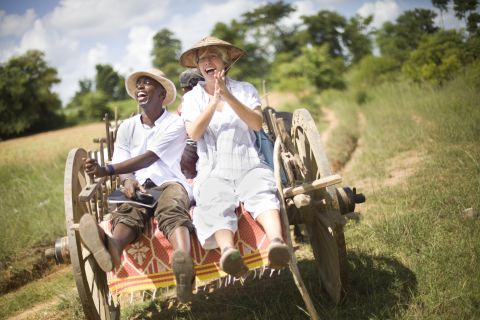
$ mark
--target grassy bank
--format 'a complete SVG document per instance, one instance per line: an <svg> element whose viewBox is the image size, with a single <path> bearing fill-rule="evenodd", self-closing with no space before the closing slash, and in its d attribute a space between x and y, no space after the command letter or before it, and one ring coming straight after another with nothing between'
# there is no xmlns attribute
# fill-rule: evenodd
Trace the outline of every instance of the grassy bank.
<svg viewBox="0 0 480 320"><path fill-rule="evenodd" d="M353 111L365 119L365 126L358 122L361 149L344 173L347 183L357 185L367 196L367 204L362 207L362 223L348 225L346 235L350 257L361 255L372 258L391 261L394 265L379 268L386 274L395 270L399 275L391 278L399 286L392 292L380 294L371 273L352 284L366 289L373 310L384 302L391 293L398 298L398 302L380 314L372 314L374 318L431 319L471 319L480 317L480 245L480 219L467 217L463 211L468 208L480 209L480 108L478 104L480 88L479 84L464 78L460 78L442 88L396 84L385 85L368 91L369 102L357 107L350 96L338 96L335 104L340 118L345 113ZM334 154L334 144L329 143L329 153ZM353 273L358 266L350 261ZM357 261L365 266L367 261Z"/></svg>
<svg viewBox="0 0 480 320"><path fill-rule="evenodd" d="M8 289L6 282L12 280L12 284L25 282L35 277L35 273L41 273L47 262L41 260L44 248L53 244L55 238L66 235L63 196L63 179L66 156L71 148L82 146L86 148L94 148L93 138L101 136L105 129L102 123L98 123L44 133L28 137L0 142L0 193L2 197L0 204L0 218L4 224L0 237L0 293Z"/></svg>

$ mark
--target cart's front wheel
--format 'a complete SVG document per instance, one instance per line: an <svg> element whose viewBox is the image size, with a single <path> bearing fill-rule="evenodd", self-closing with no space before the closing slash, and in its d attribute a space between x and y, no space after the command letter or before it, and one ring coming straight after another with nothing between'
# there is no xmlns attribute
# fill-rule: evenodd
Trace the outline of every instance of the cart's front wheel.
<svg viewBox="0 0 480 320"><path fill-rule="evenodd" d="M346 283L346 250L343 229L343 223L344 219L341 215L338 206L338 202L334 186L315 190L312 198L316 200L315 211L310 214L308 219L305 223L315 258L322 287L336 304L340 301L343 288ZM294 145L307 171L305 181L311 181L332 175L331 170L320 135L310 114L305 108L294 111L291 134Z"/></svg>
<svg viewBox="0 0 480 320"><path fill-rule="evenodd" d="M120 318L120 308L111 297L109 291L106 274L99 268L94 259L92 254L82 246L78 231L73 227L79 223L80 219L83 214L89 214L87 208L86 203L79 201L79 195L83 187L88 183L83 168L83 158L87 158L87 153L84 149L78 148L70 151L66 162L64 184L64 194L66 225L71 259L76 284L86 318L106 320Z"/></svg>

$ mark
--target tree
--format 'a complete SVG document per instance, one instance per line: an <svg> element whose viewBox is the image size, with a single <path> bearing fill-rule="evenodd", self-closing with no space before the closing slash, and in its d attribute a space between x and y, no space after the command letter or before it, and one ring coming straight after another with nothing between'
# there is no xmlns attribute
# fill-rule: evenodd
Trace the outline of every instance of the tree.
<svg viewBox="0 0 480 320"><path fill-rule="evenodd" d="M437 33L433 35L423 38L417 49L412 52L409 59L404 64L402 69L405 74L415 81L427 81L436 84L440 84L447 80L452 79L462 68L466 64L465 55L465 48L462 34L454 30L450 30Z"/></svg>
<svg viewBox="0 0 480 320"><path fill-rule="evenodd" d="M332 88L339 89L345 88L345 84L342 78L344 68L343 60L339 57L335 58L330 55L328 45L308 47L302 47L302 54L290 62L286 62L276 65L274 71L274 76L278 81L280 89L292 90L301 95L310 88L320 90Z"/></svg>
<svg viewBox="0 0 480 320"><path fill-rule="evenodd" d="M0 138L12 137L21 134L38 132L60 127L64 123L64 119L60 114L61 102L56 93L51 92L51 86L61 81L57 76L57 70L49 66L44 59L44 53L36 50L31 50L22 55L11 58L8 62L0 65Z"/></svg>
<svg viewBox="0 0 480 320"><path fill-rule="evenodd" d="M435 12L425 9L416 9L407 11L397 18L396 23L386 22L378 32L376 39L382 55L386 55L395 59L401 64L408 58L410 52L416 49L422 37L426 35L435 33L438 29L434 24Z"/></svg>
<svg viewBox="0 0 480 320"><path fill-rule="evenodd" d="M80 99L80 107L78 112L77 117L82 120L93 121L98 121L104 118L105 113L111 112L107 106L109 98L103 91L94 91L84 94Z"/></svg>
<svg viewBox="0 0 480 320"><path fill-rule="evenodd" d="M372 42L368 33L367 29L373 20L373 15L366 18L361 18L363 17L357 15L357 16L351 18L346 25L342 38L344 45L348 48L349 54L349 60L354 64L358 63L362 58L372 53Z"/></svg>
<svg viewBox="0 0 480 320"><path fill-rule="evenodd" d="M229 71L229 76L244 81L248 81L258 85L268 71L269 65L264 48L256 43L248 42L246 40L248 27L234 19L230 22L230 26L224 23L216 23L213 29L212 35L226 41L231 43L236 46L243 49L247 54L236 62L234 67ZM255 69L251 67L255 65Z"/></svg>
<svg viewBox="0 0 480 320"><path fill-rule="evenodd" d="M181 52L181 41L173 37L173 33L169 29L164 28L155 34L153 38L153 48L151 54L153 59L152 62L153 66L163 71L168 78L174 80L174 82L178 82L178 77L182 71L182 67L180 66L178 62Z"/></svg>
<svg viewBox="0 0 480 320"><path fill-rule="evenodd" d="M244 13L242 23L248 28L246 29L254 30L254 37L258 43L262 43L266 47L271 46L275 54L282 52L294 50L298 48L295 38L293 36L296 32L296 27L287 27L281 23L282 19L287 18L295 9L291 4L287 4L282 1L276 1L278 2L268 3L258 7L252 11Z"/></svg>
<svg viewBox="0 0 480 320"><path fill-rule="evenodd" d="M459 19L465 19L469 16L469 12L474 12L476 9L478 5L478 0L455 0L453 1L454 5L453 7L455 12L455 16Z"/></svg>
<svg viewBox="0 0 480 320"><path fill-rule="evenodd" d="M442 22L442 26L444 29L444 26L443 13L448 11L448 4L449 0L432 0L432 4L435 8L439 9L441 16Z"/></svg>
<svg viewBox="0 0 480 320"><path fill-rule="evenodd" d="M126 98L125 82L124 78L115 71L111 65L107 64L96 64L96 78L95 76L96 89L97 91L101 91L107 95L112 100L121 100ZM80 86L85 85L90 85L87 83L80 83Z"/></svg>
<svg viewBox="0 0 480 320"><path fill-rule="evenodd" d="M320 46L326 44L328 45L330 57L344 57L342 46L342 35L347 23L344 17L335 12L323 10L314 15L310 16L303 16L301 17L306 28L305 30L301 32L302 45Z"/></svg>

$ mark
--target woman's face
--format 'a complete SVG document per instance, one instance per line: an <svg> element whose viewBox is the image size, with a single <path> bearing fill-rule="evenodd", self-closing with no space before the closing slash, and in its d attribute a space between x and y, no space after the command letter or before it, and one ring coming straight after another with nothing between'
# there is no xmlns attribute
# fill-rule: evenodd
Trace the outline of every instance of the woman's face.
<svg viewBox="0 0 480 320"><path fill-rule="evenodd" d="M199 58L198 63L198 68L204 77L207 82L214 81L214 72L215 70L219 72L225 68L225 64L221 56L217 51L210 48L200 49L198 55Z"/></svg>

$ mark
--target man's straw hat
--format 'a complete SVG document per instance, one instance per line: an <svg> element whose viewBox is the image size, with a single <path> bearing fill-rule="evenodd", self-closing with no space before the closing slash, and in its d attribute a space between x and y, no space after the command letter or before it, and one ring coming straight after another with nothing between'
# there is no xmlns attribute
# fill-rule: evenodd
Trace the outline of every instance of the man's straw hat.
<svg viewBox="0 0 480 320"><path fill-rule="evenodd" d="M141 77L144 76L150 77L159 83L164 87L166 91L166 95L162 105L166 106L170 104L175 101L176 95L176 88L173 82L165 77L165 74L161 71L157 69L151 69L146 71L138 71L131 74L127 77L125 84L127 92L132 98L136 100L135 92L137 80Z"/></svg>
<svg viewBox="0 0 480 320"><path fill-rule="evenodd" d="M180 64L185 67L189 68L193 68L197 67L197 50L207 47L212 46L218 46L226 48L230 61L234 61L246 54L245 51L235 46L230 43L217 38L212 36L209 36L202 39L185 52L180 56Z"/></svg>

